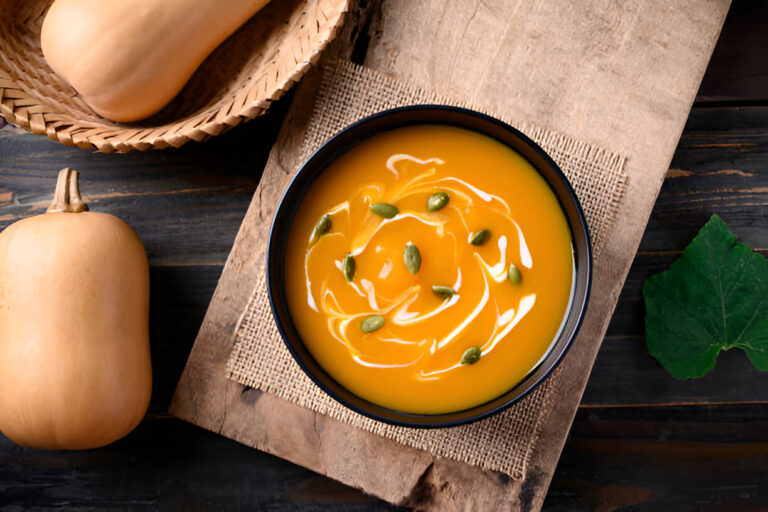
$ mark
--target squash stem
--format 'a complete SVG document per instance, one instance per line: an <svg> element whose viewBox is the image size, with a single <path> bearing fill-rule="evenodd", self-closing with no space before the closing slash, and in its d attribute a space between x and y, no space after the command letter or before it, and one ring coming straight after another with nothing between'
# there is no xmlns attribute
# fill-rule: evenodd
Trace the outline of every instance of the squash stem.
<svg viewBox="0 0 768 512"><path fill-rule="evenodd" d="M63 212L76 213L88 211L88 206L82 199L79 191L78 172L69 168L64 168L59 173L56 189L52 201L46 211L49 213Z"/></svg>

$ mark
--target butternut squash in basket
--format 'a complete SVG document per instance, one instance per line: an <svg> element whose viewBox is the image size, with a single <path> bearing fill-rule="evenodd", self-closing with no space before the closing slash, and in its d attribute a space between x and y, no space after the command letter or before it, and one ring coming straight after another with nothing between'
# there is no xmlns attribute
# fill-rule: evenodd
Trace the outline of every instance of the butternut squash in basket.
<svg viewBox="0 0 768 512"><path fill-rule="evenodd" d="M41 34L42 50L48 64L74 87L93 110L105 118L121 122L131 122L151 116L170 102L183 87L205 58L232 33L266 4L268 0L111 0L55 0L44 18Z"/></svg>

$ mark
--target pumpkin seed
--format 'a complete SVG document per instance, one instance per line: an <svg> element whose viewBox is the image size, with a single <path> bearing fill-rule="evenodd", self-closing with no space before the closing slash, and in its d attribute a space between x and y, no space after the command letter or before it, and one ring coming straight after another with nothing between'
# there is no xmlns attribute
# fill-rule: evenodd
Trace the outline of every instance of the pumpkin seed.
<svg viewBox="0 0 768 512"><path fill-rule="evenodd" d="M522 276L520 270L511 262L508 272L508 278L509 282L515 285L519 285L522 280Z"/></svg>
<svg viewBox="0 0 768 512"><path fill-rule="evenodd" d="M342 265L342 270L345 277L347 281L351 281L354 279L356 268L356 263L354 257L349 253L344 259Z"/></svg>
<svg viewBox="0 0 768 512"><path fill-rule="evenodd" d="M419 271L421 263L421 256L418 248L409 241L406 245L403 256L406 267L411 274L415 274Z"/></svg>
<svg viewBox="0 0 768 512"><path fill-rule="evenodd" d="M385 321L384 317L379 315L374 315L366 318L361 322L361 330L365 333L370 333L375 331L379 329L384 325Z"/></svg>
<svg viewBox="0 0 768 512"><path fill-rule="evenodd" d="M437 192L431 196L428 200L427 205L427 211L433 212L441 209L446 206L450 199L448 194L444 192Z"/></svg>
<svg viewBox="0 0 768 512"><path fill-rule="evenodd" d="M452 288L447 286L433 285L432 288L433 293L439 297L444 299L448 299L452 297L455 293L455 292Z"/></svg>
<svg viewBox="0 0 768 512"><path fill-rule="evenodd" d="M369 208L372 212L381 217L386 219L390 219L396 216L399 212L398 208L392 204L384 203L378 203L372 204Z"/></svg>
<svg viewBox="0 0 768 512"><path fill-rule="evenodd" d="M482 354L480 347L474 346L467 349L464 353L461 359L461 365L470 365L474 364L481 358Z"/></svg>
<svg viewBox="0 0 768 512"><path fill-rule="evenodd" d="M491 236L491 232L487 229L482 229L473 235L469 242L473 245L478 246L485 244Z"/></svg>
<svg viewBox="0 0 768 512"><path fill-rule="evenodd" d="M314 234L315 238L318 238L324 234L330 229L331 225L331 220L329 215L325 213L321 218L316 225L314 229Z"/></svg>

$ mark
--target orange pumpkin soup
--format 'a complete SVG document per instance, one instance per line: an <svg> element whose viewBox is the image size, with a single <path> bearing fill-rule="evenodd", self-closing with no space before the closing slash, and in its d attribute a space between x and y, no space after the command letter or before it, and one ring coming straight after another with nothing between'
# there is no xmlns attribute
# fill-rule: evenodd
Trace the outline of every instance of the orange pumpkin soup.
<svg viewBox="0 0 768 512"><path fill-rule="evenodd" d="M360 397L397 411L426 414L455 412L491 401L519 383L543 359L562 326L572 293L574 262L570 228L553 191L526 159L500 142L472 131L444 125L418 125L391 130L366 139L333 162L310 187L297 212L289 232L285 262L285 286L290 313L298 331L313 357L336 381Z"/></svg>

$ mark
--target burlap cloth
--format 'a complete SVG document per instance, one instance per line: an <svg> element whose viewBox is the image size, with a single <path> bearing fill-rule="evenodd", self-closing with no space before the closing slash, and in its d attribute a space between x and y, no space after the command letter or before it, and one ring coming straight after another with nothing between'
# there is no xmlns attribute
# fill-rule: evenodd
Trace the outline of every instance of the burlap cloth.
<svg viewBox="0 0 768 512"><path fill-rule="evenodd" d="M522 478L544 422L558 393L559 374L557 369L531 394L505 411L487 419L465 426L432 430L397 427L369 419L345 408L329 397L305 376L282 342L270 309L263 269L235 331L233 349L227 367L228 379L273 394L302 406L406 445L483 468L500 471L516 479ZM452 104L482 110L482 106L461 104L378 73L346 62L338 62L324 68L320 89L303 143L302 160L342 128L366 116L381 110L409 104ZM624 171L624 157L555 132L532 126L524 122L512 122L515 126L537 142L560 166L571 182L583 207L590 229L595 259L599 256L627 181Z"/></svg>

